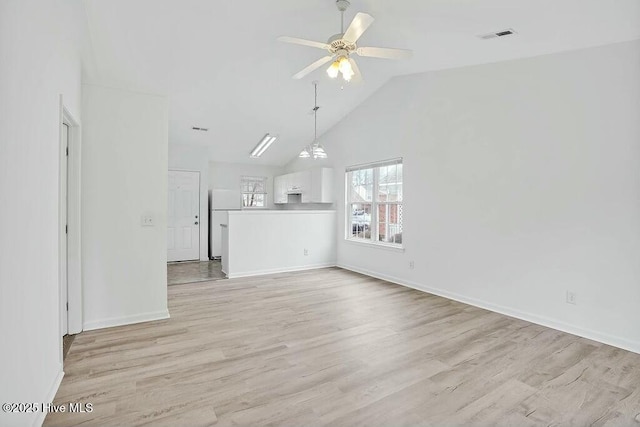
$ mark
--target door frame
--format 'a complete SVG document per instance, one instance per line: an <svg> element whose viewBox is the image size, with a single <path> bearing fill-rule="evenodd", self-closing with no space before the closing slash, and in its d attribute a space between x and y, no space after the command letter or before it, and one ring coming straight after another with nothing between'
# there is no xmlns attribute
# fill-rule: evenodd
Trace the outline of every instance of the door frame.
<svg viewBox="0 0 640 427"><path fill-rule="evenodd" d="M60 339L62 335L62 316L68 315L67 329L69 334L76 334L82 331L83 314L82 299L81 241L81 132L80 123L70 112L66 107L62 95L60 95L59 125L59 250L63 245L63 238L67 241L66 255L59 251L59 307L61 311L60 316ZM63 124L69 125L68 136L69 155L66 155L66 143L63 139ZM68 311L63 309L63 288L66 284L67 288ZM63 271L65 260L67 273L66 278L67 284L63 283L64 277ZM62 188L64 183L61 175L67 173L66 188ZM66 219L63 215L63 205L66 197Z"/></svg>
<svg viewBox="0 0 640 427"><path fill-rule="evenodd" d="M187 260L190 261L201 261L203 256L202 251L202 234L203 228L202 215L202 174L200 170L177 168L173 168L169 167L168 170L167 179L170 172L189 172L198 174L198 220L198 258L193 260ZM184 262L182 261L167 261L170 262Z"/></svg>

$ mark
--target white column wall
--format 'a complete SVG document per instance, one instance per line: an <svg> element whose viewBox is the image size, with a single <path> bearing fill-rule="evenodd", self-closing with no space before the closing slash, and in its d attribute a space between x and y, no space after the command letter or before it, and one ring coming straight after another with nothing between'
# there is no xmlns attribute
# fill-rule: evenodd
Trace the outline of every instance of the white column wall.
<svg viewBox="0 0 640 427"><path fill-rule="evenodd" d="M76 120L81 120L81 56L83 28L83 11L81 1L38 1L0 1L0 255L0 335L2 339L0 354L0 402L51 402L63 376L62 363L59 287L59 218L60 98L62 94L64 104ZM0 411L0 425L37 425L45 418L43 413L10 414Z"/></svg>
<svg viewBox="0 0 640 427"><path fill-rule="evenodd" d="M167 279L166 275L167 249L168 104L167 98L92 85L83 85L83 104L82 227L83 276L84 288L84 330L165 318L168 317L167 304ZM143 215L151 215L156 225L149 227L142 226L141 219Z"/></svg>

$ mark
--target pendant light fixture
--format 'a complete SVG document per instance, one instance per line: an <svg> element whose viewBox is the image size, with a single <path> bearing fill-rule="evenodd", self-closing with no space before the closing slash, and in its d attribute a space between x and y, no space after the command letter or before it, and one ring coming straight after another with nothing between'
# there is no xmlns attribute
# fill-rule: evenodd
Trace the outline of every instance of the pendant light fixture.
<svg viewBox="0 0 640 427"><path fill-rule="evenodd" d="M314 116L314 139L312 144L307 146L300 152L299 157L304 158L323 159L328 157L326 152L323 146L318 142L317 137L317 112L320 107L317 104L317 91L318 81L313 81L314 89L314 106L313 110Z"/></svg>

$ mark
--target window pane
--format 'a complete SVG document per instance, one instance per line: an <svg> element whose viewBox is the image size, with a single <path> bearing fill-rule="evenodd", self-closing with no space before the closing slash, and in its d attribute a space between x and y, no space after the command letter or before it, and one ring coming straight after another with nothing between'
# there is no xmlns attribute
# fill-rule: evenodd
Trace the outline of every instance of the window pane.
<svg viewBox="0 0 640 427"><path fill-rule="evenodd" d="M378 241L386 242L387 232L388 211L389 206L386 204L379 204L378 207Z"/></svg>
<svg viewBox="0 0 640 427"><path fill-rule="evenodd" d="M402 243L402 230L401 219L402 205L394 204L378 204L378 240L382 242L391 243Z"/></svg>
<svg viewBox="0 0 640 427"><path fill-rule="evenodd" d="M265 207L265 194L255 193L243 193L243 207Z"/></svg>
<svg viewBox="0 0 640 427"><path fill-rule="evenodd" d="M391 165L389 166L385 166L379 167L379 174L380 184L385 184L389 182L395 182L395 165Z"/></svg>
<svg viewBox="0 0 640 427"><path fill-rule="evenodd" d="M402 244L402 211L403 189L403 165L394 161L384 162L381 166L373 166L363 169L357 169L346 173L347 193L347 219L349 230L349 238L371 240L372 236L377 236L377 241L393 244ZM371 221L375 218L375 223Z"/></svg>
<svg viewBox="0 0 640 427"><path fill-rule="evenodd" d="M403 167L402 163L397 165L396 180L397 191L396 194L396 201L402 201L403 199Z"/></svg>
<svg viewBox="0 0 640 427"><path fill-rule="evenodd" d="M351 181L350 196L351 202L368 202L372 201L373 185L373 169L365 169L351 172L351 176L350 183Z"/></svg>
<svg viewBox="0 0 640 427"><path fill-rule="evenodd" d="M266 193L265 186L266 181L266 177L245 177L247 176L241 178L241 191L247 193L253 192L262 193Z"/></svg>
<svg viewBox="0 0 640 427"><path fill-rule="evenodd" d="M354 238L371 239L371 204L351 203L351 237Z"/></svg>
<svg viewBox="0 0 640 427"><path fill-rule="evenodd" d="M402 201L402 188L401 184L395 183L396 184L391 184L388 188L389 195L388 198L389 201Z"/></svg>
<svg viewBox="0 0 640 427"><path fill-rule="evenodd" d="M381 202L398 201L402 201L402 194L401 165L397 165L384 166L379 168L379 178L377 200Z"/></svg>
<svg viewBox="0 0 640 427"><path fill-rule="evenodd" d="M254 194L253 205L255 207L264 207L265 205L265 195L263 194Z"/></svg>
<svg viewBox="0 0 640 427"><path fill-rule="evenodd" d="M379 180L378 185L378 190L377 201L388 201L388 177L389 179L388 170L388 166L378 167Z"/></svg>
<svg viewBox="0 0 640 427"><path fill-rule="evenodd" d="M378 196L377 200L381 202L400 201L402 200L401 188L401 184L395 182L387 183L383 183L381 182L378 187Z"/></svg>

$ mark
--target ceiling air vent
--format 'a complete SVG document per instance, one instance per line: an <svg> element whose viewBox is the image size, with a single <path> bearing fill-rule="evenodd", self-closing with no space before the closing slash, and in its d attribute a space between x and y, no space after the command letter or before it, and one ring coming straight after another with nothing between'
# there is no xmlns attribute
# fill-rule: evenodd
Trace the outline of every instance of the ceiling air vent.
<svg viewBox="0 0 640 427"><path fill-rule="evenodd" d="M207 132L210 129L206 128L205 128L193 126L192 129L192 130L197 131Z"/></svg>
<svg viewBox="0 0 640 427"><path fill-rule="evenodd" d="M512 35L517 33L512 29L510 28L500 31L486 34L480 35L478 37L485 40L490 39Z"/></svg>

